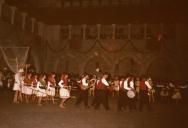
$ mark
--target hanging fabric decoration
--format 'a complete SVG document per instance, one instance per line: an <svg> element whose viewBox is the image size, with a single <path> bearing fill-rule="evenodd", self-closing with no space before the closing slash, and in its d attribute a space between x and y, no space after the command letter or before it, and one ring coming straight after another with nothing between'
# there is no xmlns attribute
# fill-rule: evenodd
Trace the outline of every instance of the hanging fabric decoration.
<svg viewBox="0 0 188 128"><path fill-rule="evenodd" d="M3 55L3 57L8 66L12 72L16 73L20 68L24 68L28 55L29 47L0 47L1 51Z"/></svg>

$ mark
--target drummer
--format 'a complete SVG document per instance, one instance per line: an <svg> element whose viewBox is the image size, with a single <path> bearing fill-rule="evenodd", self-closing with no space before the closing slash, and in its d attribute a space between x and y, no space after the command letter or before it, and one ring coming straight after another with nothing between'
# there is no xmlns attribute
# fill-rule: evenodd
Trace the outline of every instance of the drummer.
<svg viewBox="0 0 188 128"><path fill-rule="evenodd" d="M139 91L140 89L139 94L139 110L141 111L143 107L144 103L145 105L146 103L148 110L151 110L151 107L149 101L148 91L152 89L152 88L147 79L143 77L140 82Z"/></svg>
<svg viewBox="0 0 188 128"><path fill-rule="evenodd" d="M130 110L135 109L136 109L135 98L135 94L134 81L134 77L127 77L125 81L124 82L124 88L127 94L126 97L127 102Z"/></svg>

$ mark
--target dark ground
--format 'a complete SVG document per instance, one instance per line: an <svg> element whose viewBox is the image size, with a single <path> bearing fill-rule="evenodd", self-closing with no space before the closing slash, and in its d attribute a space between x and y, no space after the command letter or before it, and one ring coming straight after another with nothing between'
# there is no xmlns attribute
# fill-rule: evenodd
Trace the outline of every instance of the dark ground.
<svg viewBox="0 0 188 128"><path fill-rule="evenodd" d="M12 94L4 94L0 93L0 128L188 128L188 105L184 104L180 104L176 105L171 103L166 104L158 103L153 106L154 111L147 111L145 108L142 112L138 111L131 111L127 110L123 112L117 112L115 104L116 102L116 98L110 98L110 104L111 110L106 112L102 106L101 106L100 110L94 110L93 108L85 109L83 105L80 105L79 108L74 107L75 99L70 99L67 103L67 108L63 110L59 108L58 103L59 105L59 99L57 105L52 105L51 103L45 104L41 107L39 107L35 104L31 103L27 104L25 103L15 104L11 103L12 98Z"/></svg>

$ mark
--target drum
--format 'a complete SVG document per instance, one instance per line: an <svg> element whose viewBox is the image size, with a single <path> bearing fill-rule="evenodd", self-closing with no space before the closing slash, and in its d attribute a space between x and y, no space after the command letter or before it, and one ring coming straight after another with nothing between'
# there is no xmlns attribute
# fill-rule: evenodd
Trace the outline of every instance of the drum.
<svg viewBox="0 0 188 128"><path fill-rule="evenodd" d="M127 92L127 96L130 98L134 98L136 95L134 91L130 90Z"/></svg>

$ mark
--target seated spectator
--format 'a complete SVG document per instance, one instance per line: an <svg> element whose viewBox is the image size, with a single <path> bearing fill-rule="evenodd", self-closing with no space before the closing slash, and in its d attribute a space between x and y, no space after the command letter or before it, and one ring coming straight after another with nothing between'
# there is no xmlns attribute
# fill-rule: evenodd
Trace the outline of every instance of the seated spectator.
<svg viewBox="0 0 188 128"><path fill-rule="evenodd" d="M180 91L178 87L175 87L172 94L172 99L176 102L174 103L179 103L179 102L182 98Z"/></svg>
<svg viewBox="0 0 188 128"><path fill-rule="evenodd" d="M163 101L167 101L169 97L169 92L168 87L163 87L160 93L161 100Z"/></svg>

